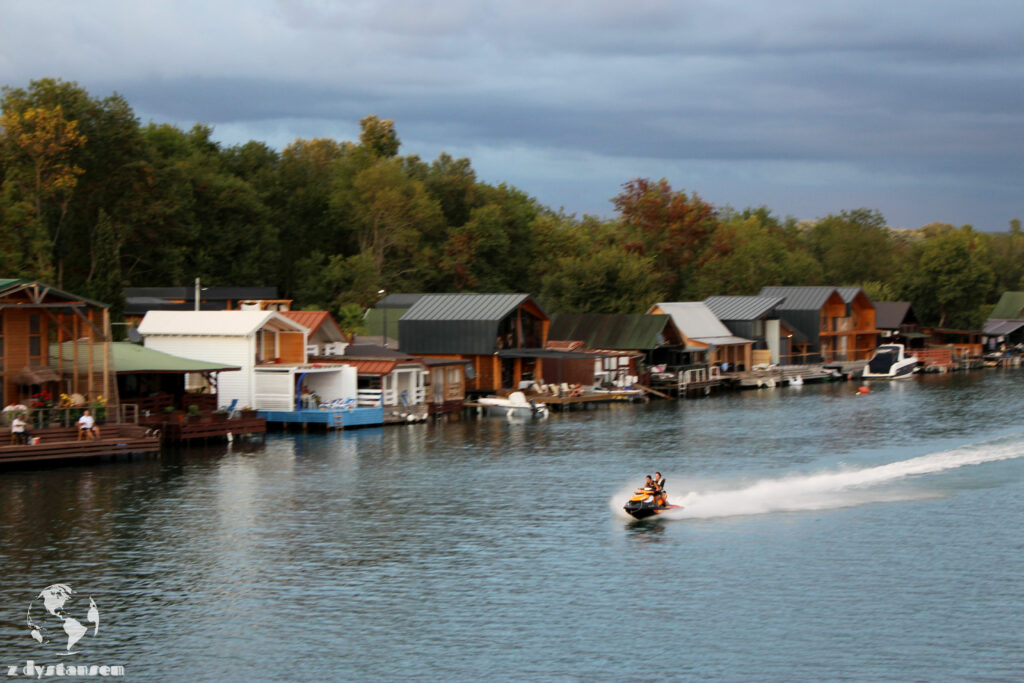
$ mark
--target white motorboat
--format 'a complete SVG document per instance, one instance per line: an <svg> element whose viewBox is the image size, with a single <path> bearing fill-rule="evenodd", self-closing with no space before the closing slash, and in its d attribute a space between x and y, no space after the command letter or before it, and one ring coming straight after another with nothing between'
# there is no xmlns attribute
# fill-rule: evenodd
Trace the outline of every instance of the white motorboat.
<svg viewBox="0 0 1024 683"><path fill-rule="evenodd" d="M546 418L549 412L547 406L532 399L527 399L524 393L520 391L513 391L507 398L492 396L478 399L478 403L486 408L489 414L503 414L510 418L517 416L521 417Z"/></svg>
<svg viewBox="0 0 1024 683"><path fill-rule="evenodd" d="M916 370L919 361L915 356L907 355L904 345L900 344L888 344L877 347L873 356L863 370L862 379L892 379L908 377Z"/></svg>

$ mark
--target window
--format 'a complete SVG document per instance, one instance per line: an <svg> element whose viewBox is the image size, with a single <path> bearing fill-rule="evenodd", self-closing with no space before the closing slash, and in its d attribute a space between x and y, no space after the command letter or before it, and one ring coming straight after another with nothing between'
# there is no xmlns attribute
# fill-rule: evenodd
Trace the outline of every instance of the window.
<svg viewBox="0 0 1024 683"><path fill-rule="evenodd" d="M31 314L29 317L29 358L40 358L42 355L41 330L41 322L39 314Z"/></svg>

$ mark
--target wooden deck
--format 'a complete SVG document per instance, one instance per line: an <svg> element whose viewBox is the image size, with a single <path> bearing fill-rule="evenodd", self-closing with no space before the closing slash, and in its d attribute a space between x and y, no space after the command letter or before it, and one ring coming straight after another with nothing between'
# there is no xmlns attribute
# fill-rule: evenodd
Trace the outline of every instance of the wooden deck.
<svg viewBox="0 0 1024 683"><path fill-rule="evenodd" d="M219 421L183 422L179 421L161 422L146 422L148 426L159 429L162 440L166 442L182 442L201 439L205 440L214 439L226 440L234 436L252 434L264 435L266 431L266 420L261 417L248 417Z"/></svg>
<svg viewBox="0 0 1024 683"><path fill-rule="evenodd" d="M39 443L34 445L10 445L10 433L8 428L0 431L0 467L16 464L43 463L118 456L157 455L160 451L160 437L147 435L147 429L139 425L119 425L108 424L100 426L101 439L77 441L78 427L62 427L32 430L29 437L39 437Z"/></svg>

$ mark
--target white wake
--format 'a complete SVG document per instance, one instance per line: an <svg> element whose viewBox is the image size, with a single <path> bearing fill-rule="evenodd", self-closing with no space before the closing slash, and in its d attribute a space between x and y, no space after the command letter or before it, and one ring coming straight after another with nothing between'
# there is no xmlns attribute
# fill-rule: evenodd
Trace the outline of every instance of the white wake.
<svg viewBox="0 0 1024 683"><path fill-rule="evenodd" d="M666 512L658 518L679 519L700 519L781 512L807 511L839 508L875 502L917 499L942 495L935 491L895 486L903 480L981 464L1024 457L1024 444L1019 435L1009 442L1005 439L971 445L877 466L843 469L812 474L800 474L764 479L735 488L716 488L713 484L703 491L694 483L676 477L668 479L669 502L682 505L684 509ZM619 512L626 496L619 494L616 507Z"/></svg>

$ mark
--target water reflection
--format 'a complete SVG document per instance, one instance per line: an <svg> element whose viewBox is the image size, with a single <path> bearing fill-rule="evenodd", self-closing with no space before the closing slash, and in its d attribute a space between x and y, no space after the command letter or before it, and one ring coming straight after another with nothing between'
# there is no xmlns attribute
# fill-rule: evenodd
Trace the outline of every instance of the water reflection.
<svg viewBox="0 0 1024 683"><path fill-rule="evenodd" d="M128 664L134 680L167 680L166 670L205 680L278 680L303 661L303 677L323 679L477 678L482 670L497 679L635 678L635 661L657 659L668 677L819 680L831 677L805 656L810 643L829 661L841 661L848 646L865 653L885 644L976 679L970 654L954 644L983 641L993 621L991 615L954 624L927 615L961 613L960 585L970 575L975 596L999 593L1003 632L1021 632L1024 598L1009 573L1020 545L1021 461L981 464L976 475L953 469L928 488L946 496L866 502L843 508L688 521L652 520L625 522L608 502L654 469L666 473L670 497L708 489L738 489L763 479L800 482L824 471L861 470L1019 431L1019 374L971 373L876 385L860 398L853 383L746 392L698 400L620 406L518 422L487 418L332 433L271 433L264 443L242 442L166 452L162 458L0 474L0 607L10 628L0 629L0 651L25 660L35 645L16 623L33 592L60 579L89 590L111 621L101 642L104 654ZM656 632L641 640L623 633L623 615L653 593L670 597L661 618L666 633L685 634L690 646L681 650ZM848 662L849 677L867 680L913 677L861 658ZM928 587L928 597L894 612L890 595L906 595L906 575ZM987 652L987 661L1011 662L1008 649ZM841 646L821 635L845 633Z"/></svg>

